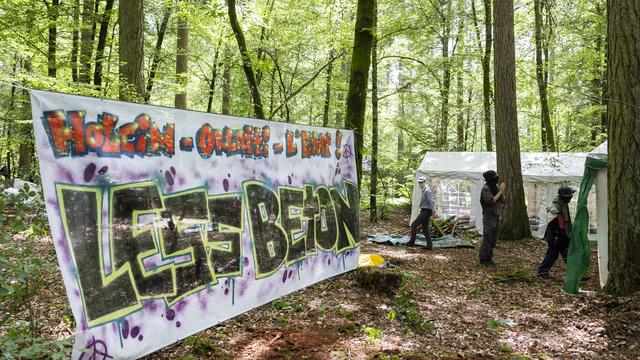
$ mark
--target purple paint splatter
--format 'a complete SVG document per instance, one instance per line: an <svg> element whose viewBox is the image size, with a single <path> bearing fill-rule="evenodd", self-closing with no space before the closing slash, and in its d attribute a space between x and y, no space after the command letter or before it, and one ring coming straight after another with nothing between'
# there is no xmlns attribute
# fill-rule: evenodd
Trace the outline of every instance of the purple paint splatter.
<svg viewBox="0 0 640 360"><path fill-rule="evenodd" d="M179 321L176 322L176 327L180 328L179 327L181 326L181 322Z"/></svg>
<svg viewBox="0 0 640 360"><path fill-rule="evenodd" d="M229 189L229 183L227 179L224 179L223 182L223 187L225 192L227 192Z"/></svg>
<svg viewBox="0 0 640 360"><path fill-rule="evenodd" d="M291 185L292 184L292 180L291 176L288 176L288 184Z"/></svg>
<svg viewBox="0 0 640 360"><path fill-rule="evenodd" d="M224 292L225 295L228 295L229 291L229 290L227 287Z"/></svg>
<svg viewBox="0 0 640 360"><path fill-rule="evenodd" d="M138 326L136 326L131 329L131 336L132 338L136 338L139 335L140 329Z"/></svg>
<svg viewBox="0 0 640 360"><path fill-rule="evenodd" d="M172 166L171 165L170 170L173 175L176 175L176 171L174 167Z"/></svg>
<svg viewBox="0 0 640 360"><path fill-rule="evenodd" d="M108 166L104 166L98 171L99 175L102 175L106 174L108 170Z"/></svg>
<svg viewBox="0 0 640 360"><path fill-rule="evenodd" d="M84 178L85 182L89 182L93 177L96 169L96 165L93 163L91 163L85 168L84 173Z"/></svg>
<svg viewBox="0 0 640 360"><path fill-rule="evenodd" d="M248 266L249 265L249 261L248 257L244 257L244 261L243 262L245 266Z"/></svg>
<svg viewBox="0 0 640 360"><path fill-rule="evenodd" d="M285 270L284 274L283 272L282 282L285 283L287 279L287 271Z"/></svg>
<svg viewBox="0 0 640 360"><path fill-rule="evenodd" d="M230 179L231 175L229 172L227 175Z"/></svg>
<svg viewBox="0 0 640 360"><path fill-rule="evenodd" d="M166 171L165 174L165 178L167 182L170 186L174 185L174 179L172 174L168 171Z"/></svg>
<svg viewBox="0 0 640 360"><path fill-rule="evenodd" d="M129 334L129 325L128 320L124 320L122 327L122 336L124 339L128 338Z"/></svg>
<svg viewBox="0 0 640 360"><path fill-rule="evenodd" d="M139 341L142 341L143 339L143 335L139 335L138 338Z"/></svg>
<svg viewBox="0 0 640 360"><path fill-rule="evenodd" d="M166 313L166 316L167 320L172 321L175 317L175 311L171 309L168 309Z"/></svg>

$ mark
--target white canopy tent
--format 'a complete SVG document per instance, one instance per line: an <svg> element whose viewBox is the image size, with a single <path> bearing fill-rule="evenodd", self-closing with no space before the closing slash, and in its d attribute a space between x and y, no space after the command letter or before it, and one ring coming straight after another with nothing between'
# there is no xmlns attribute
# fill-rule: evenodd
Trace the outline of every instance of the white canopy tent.
<svg viewBox="0 0 640 360"><path fill-rule="evenodd" d="M477 231L482 232L482 209L479 201L481 189L484 183L482 173L488 170L496 170L496 154L492 152L427 152L416 173L416 179L421 176L427 176L435 197L437 214L441 217L454 215L462 219L468 219L475 227ZM559 187L566 185L578 188L582 178L587 153L521 153L521 164L528 212L533 235L539 238L543 237L547 222L547 208L556 196ZM417 216L419 209L420 189L415 181L413 192L411 222ZM606 183L603 189L598 181L597 189L602 190L606 198ZM595 210L590 212L595 223L596 215Z"/></svg>

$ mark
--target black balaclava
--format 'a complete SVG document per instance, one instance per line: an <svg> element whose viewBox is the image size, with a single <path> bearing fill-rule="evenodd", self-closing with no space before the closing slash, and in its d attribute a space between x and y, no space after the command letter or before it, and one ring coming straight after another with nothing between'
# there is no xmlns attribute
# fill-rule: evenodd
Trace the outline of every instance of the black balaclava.
<svg viewBox="0 0 640 360"><path fill-rule="evenodd" d="M499 192L498 184L499 180L499 177L495 171L491 170L484 172L483 176L491 192L494 196Z"/></svg>

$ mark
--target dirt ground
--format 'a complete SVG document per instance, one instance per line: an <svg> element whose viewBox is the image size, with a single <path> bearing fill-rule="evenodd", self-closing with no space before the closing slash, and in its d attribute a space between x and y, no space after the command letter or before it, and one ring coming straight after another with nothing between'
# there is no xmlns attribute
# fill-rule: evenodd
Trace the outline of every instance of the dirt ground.
<svg viewBox="0 0 640 360"><path fill-rule="evenodd" d="M438 249L430 251L420 248L395 247L362 242L361 253L378 253L395 266L394 271L403 275L404 284L395 296L363 286L356 280L358 272L352 272L321 282L241 315L150 355L146 359L489 359L640 359L640 299L636 297L614 299L599 293L598 276L594 265L588 272L590 279L580 285L589 293L581 296L568 296L561 291L565 266L560 260L553 269L552 279L542 280L533 275L547 247L542 240L499 241L494 256L497 266L491 269L477 265L477 249ZM58 281L39 295L40 309L48 319L46 333L61 338L70 335L69 314L60 274L49 274ZM389 218L372 227L364 214L361 223L363 233L391 233L406 232L407 215L392 214ZM427 326L411 327L399 314L408 307L417 310L419 320ZM597 255L594 251L592 264L597 264ZM45 253L53 254L52 244Z"/></svg>

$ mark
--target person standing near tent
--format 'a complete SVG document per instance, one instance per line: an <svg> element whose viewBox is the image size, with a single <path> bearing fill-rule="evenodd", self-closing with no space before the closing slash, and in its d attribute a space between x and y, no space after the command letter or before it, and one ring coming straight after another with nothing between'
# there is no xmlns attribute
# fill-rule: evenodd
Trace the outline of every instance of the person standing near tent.
<svg viewBox="0 0 640 360"><path fill-rule="evenodd" d="M566 264L567 258L567 251L571 240L572 224L570 213L568 205L571 200L573 195L577 191L570 187L564 186L558 190L558 195L553 201L548 211L555 216L549 223L545 232L544 237L547 243L548 247L544 258L538 269L538 276L545 278L550 278L549 271L561 254Z"/></svg>
<svg viewBox="0 0 640 360"><path fill-rule="evenodd" d="M431 190L427 184L427 178L423 175L417 180L421 190L420 207L420 212L416 218L411 224L411 237L408 246L414 246L417 234L418 227L421 226L422 230L427 242L427 249L432 250L432 240L430 235L429 226L430 221L434 214L435 204Z"/></svg>
<svg viewBox="0 0 640 360"><path fill-rule="evenodd" d="M504 204L504 200L503 196L505 189L505 184L501 183L498 187L499 178L498 174L492 170L488 170L482 174L486 182L482 188L480 202L482 207L483 217L483 240L480 248L479 257L479 264L486 266L496 266L492 259L494 250L498 237L500 218L500 209Z"/></svg>

